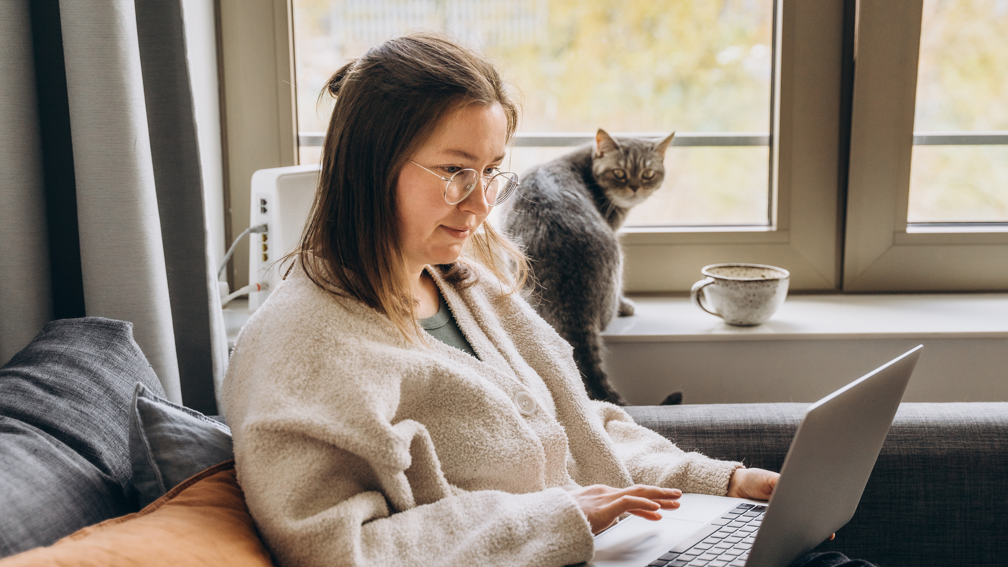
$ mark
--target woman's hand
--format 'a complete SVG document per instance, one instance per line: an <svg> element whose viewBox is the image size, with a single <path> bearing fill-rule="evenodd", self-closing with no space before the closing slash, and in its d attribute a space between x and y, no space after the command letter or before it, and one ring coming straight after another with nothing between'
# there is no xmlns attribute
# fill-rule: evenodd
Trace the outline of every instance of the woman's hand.
<svg viewBox="0 0 1008 567"><path fill-rule="evenodd" d="M636 485L623 489L619 489L604 485L594 485L585 487L579 487L569 490L575 499L590 523L593 534L597 534L611 525L618 517L627 512L649 520L661 519L658 509L672 509L680 507L677 500L682 494L680 490L643 485Z"/></svg>
<svg viewBox="0 0 1008 567"><path fill-rule="evenodd" d="M769 500L780 476L778 473L757 468L747 469L741 468L735 470L730 478L727 496L743 498L754 500ZM831 542L835 537L835 533L828 538Z"/></svg>
<svg viewBox="0 0 1008 567"><path fill-rule="evenodd" d="M739 468L734 471L729 481L727 496L755 500L769 501L780 475L774 472L757 468Z"/></svg>

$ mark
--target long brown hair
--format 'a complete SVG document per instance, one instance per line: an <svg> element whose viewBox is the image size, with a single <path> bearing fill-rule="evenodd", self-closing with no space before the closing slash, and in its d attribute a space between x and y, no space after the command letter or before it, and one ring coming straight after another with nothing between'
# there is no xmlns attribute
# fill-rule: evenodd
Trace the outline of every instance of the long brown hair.
<svg viewBox="0 0 1008 567"><path fill-rule="evenodd" d="M415 304L407 278L397 222L395 189L400 171L448 113L467 104L501 105L507 118L507 140L510 144L518 124L518 107L495 66L483 56L435 33L416 33L387 41L369 50L364 56L341 67L328 81L326 90L336 101L323 146L320 181L299 250L303 270L319 287L337 295L348 295L385 314L409 341L422 337L415 315ZM502 293L513 293L523 286L529 265L521 251L486 222L471 236L460 259L445 268L445 277L456 286L469 287L479 279L478 263L499 281Z"/></svg>

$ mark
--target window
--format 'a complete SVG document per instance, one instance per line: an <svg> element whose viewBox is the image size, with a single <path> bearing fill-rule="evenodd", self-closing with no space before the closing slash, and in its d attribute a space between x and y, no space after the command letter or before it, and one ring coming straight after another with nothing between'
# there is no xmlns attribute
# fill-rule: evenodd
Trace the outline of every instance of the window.
<svg viewBox="0 0 1008 567"><path fill-rule="evenodd" d="M986 42L1006 38L1005 0L846 0L842 2L752 1L643 3L639 18L606 8L617 4L598 0L522 0L480 3L504 10L489 16L463 12L461 0L396 2L412 7L410 28L438 20L492 49L544 50L535 42L547 42L547 62L529 71L505 70L526 92L523 134L512 155L512 169L566 151L566 146L586 141L598 125L614 133L677 128L679 136L667 162L676 185L667 211L639 210L621 234L626 257L626 287L629 292L684 292L706 264L733 260L780 265L792 271L792 289L807 291L925 291L1004 290L1008 284L1008 170L1008 134L1005 129L1006 51ZM241 31L253 8L236 0L220 0L229 147L233 233L249 221L239 209L253 168L286 165L284 119L296 111L283 103L293 79L285 71L285 55L295 55L300 85L296 96L301 159L310 163L328 108L315 109L317 88L305 67L313 54L322 54L315 71L323 78L339 64L328 31L296 51L283 43L307 30L300 18L313 8L319 15L316 25L331 29L350 7L367 16L390 2L279 0L259 9L258 21L272 21L272 35L257 24L253 33ZM711 81L705 97L634 118L588 100L564 105L548 78L561 76L564 53L542 36L544 13L547 36L558 35L552 24L575 13L592 21L598 37L624 42L615 23L630 19L644 27L678 17L677 10L685 6L703 12L710 4L742 14L728 29L694 24L697 35L711 35L700 49L683 48L678 56L700 52L707 65L693 68ZM625 68L636 89L631 97L650 96L664 101L670 91L656 80L667 61L646 58ZM263 149L264 134L249 135L255 121L269 122L279 141L280 164L252 154ZM716 98L733 99L753 101L725 108L754 109L765 114L727 114L705 123ZM227 53L272 58L275 74L229 62ZM246 99L273 92L276 112L247 111ZM719 210L703 200L721 200L719 190L735 201ZM388 35L401 31L372 22L369 33ZM524 26L494 25L486 32L479 21L508 22L510 17ZM581 115L568 113L566 107L589 109ZM727 155L732 168L716 166ZM504 65L517 55L500 53ZM769 67L769 84L758 78ZM254 152L234 147L247 141ZM531 94L529 84L547 86Z"/></svg>
<svg viewBox="0 0 1008 567"><path fill-rule="evenodd" d="M995 223L1008 221L1008 108L1005 98L1008 91L1008 0L924 0L923 5L914 123L914 145L912 153L908 215L908 223Z"/></svg>
<svg viewBox="0 0 1008 567"><path fill-rule="evenodd" d="M720 2L632 0L618 4L604 0L335 0L328 2L293 0L300 155L302 163L316 162L330 106L317 104L320 87L337 66L390 36L415 28L445 29L463 41L478 45L496 57L523 95L523 120L509 167L519 172L591 140L598 126L612 133L663 135L675 128L678 136L666 156L667 186L630 214L624 233L628 291L687 291L703 265L723 261L753 261L786 266L792 273L792 288L828 290L838 288L837 194L843 4L808 6L804 3L742 0Z"/></svg>
<svg viewBox="0 0 1008 567"><path fill-rule="evenodd" d="M739 225L769 226L769 143L773 10L773 0L737 0L724 2L631 0L617 4L601 0L333 0L324 3L294 0L301 163L315 162L331 105L316 105L319 91L338 63L362 55L367 49L393 35L415 29L437 29L487 51L505 67L507 76L520 89L524 110L517 143L510 156L510 169L520 172L589 141L599 126L611 131L664 136L674 129L680 132L675 148L668 153L668 184L644 206L632 210L628 226Z"/></svg>
<svg viewBox="0 0 1008 567"><path fill-rule="evenodd" d="M854 84L843 289L853 291L932 291L1005 289L1008 278L1008 224L1008 145L1008 127L1003 100L1008 78L1004 41L1008 28L1008 4L997 0L916 0L910 1L860 0L858 18L857 61Z"/></svg>

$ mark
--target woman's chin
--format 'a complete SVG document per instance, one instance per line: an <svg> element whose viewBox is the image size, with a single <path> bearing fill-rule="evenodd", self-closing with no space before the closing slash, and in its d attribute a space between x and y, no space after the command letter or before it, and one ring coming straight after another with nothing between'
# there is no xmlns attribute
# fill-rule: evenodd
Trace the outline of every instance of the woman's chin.
<svg viewBox="0 0 1008 567"><path fill-rule="evenodd" d="M450 264L456 261L461 256L463 245L459 244L438 251L434 254L431 255L431 259L428 263L432 265L437 265Z"/></svg>

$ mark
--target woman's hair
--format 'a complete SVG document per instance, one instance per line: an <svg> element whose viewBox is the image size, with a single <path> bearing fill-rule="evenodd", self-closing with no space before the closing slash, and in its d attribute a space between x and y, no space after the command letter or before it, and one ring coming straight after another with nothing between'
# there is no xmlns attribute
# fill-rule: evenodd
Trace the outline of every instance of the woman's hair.
<svg viewBox="0 0 1008 567"><path fill-rule="evenodd" d="M320 287L334 294L354 297L388 317L409 341L422 337L415 315L415 303L407 277L397 221L396 185L401 169L429 138L446 115L469 104L501 105L507 119L507 144L512 140L518 121L518 108L497 70L485 57L434 33L416 33L387 41L369 50L364 56L341 67L329 80L325 89L336 101L323 146L319 185L298 253L305 273ZM446 280L465 288L479 279L478 263L490 272L510 294L521 288L529 271L526 258L516 246L484 221L482 229L474 232L458 260L445 268Z"/></svg>

